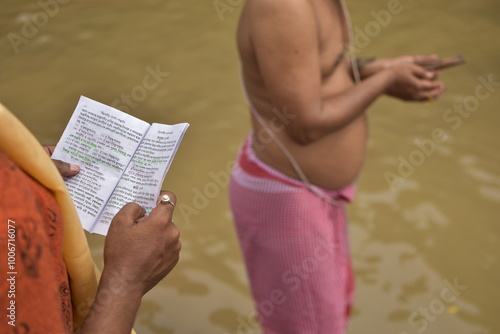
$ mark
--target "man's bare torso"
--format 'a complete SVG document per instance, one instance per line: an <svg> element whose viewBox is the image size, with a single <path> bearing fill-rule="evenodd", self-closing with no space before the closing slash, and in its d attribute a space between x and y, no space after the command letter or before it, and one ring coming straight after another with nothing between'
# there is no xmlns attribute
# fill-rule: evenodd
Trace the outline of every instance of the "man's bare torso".
<svg viewBox="0 0 500 334"><path fill-rule="evenodd" d="M367 116L362 113L348 124L310 143L304 144L293 140L281 126L277 126L279 120L285 126L294 121L287 113L287 106L275 105L269 95L263 79L265 75L262 71L256 55L256 47L252 34L252 20L258 20L258 8L264 0L249 0L244 7L240 20L237 37L243 72L243 76L249 98L254 106L267 123L276 125L271 127L296 160L309 180L314 184L329 189L339 189L355 181L362 166L367 136ZM310 75L321 75L320 99L337 94L353 86L349 63L345 58L336 66L336 60L345 50L347 43L347 27L340 3L336 0L281 0L279 5L286 6L292 2L297 6L306 6L313 15L309 15L308 20L314 20L319 48L319 71ZM275 142L270 139L259 122L252 116L254 135L253 147L256 155L265 163L293 178L299 178L292 166ZM284 82L285 85L293 85L293 82ZM279 117L278 112L284 117Z"/></svg>

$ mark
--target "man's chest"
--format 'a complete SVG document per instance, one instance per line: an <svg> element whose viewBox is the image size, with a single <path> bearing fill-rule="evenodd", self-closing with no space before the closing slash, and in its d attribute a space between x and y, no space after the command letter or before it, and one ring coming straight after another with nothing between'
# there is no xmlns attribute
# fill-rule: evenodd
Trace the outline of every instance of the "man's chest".
<svg viewBox="0 0 500 334"><path fill-rule="evenodd" d="M319 53L322 75L327 75L334 70L339 60L344 52L348 43L348 37L346 20L340 2L333 0L312 0L315 11Z"/></svg>

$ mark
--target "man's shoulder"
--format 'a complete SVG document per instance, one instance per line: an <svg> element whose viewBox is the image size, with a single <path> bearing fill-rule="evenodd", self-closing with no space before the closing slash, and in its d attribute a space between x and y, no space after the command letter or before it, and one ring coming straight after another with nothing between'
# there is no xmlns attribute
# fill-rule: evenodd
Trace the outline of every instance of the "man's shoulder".
<svg viewBox="0 0 500 334"><path fill-rule="evenodd" d="M285 17L305 16L309 11L311 13L312 5L310 0L252 0L247 3L247 9L252 17L253 16L262 18L265 17Z"/></svg>

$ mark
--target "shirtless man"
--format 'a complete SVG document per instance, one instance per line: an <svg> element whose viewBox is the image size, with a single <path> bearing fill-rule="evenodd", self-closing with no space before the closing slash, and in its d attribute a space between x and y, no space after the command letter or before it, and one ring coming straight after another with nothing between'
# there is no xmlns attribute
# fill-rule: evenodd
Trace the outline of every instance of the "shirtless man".
<svg viewBox="0 0 500 334"><path fill-rule="evenodd" d="M380 96L385 94L405 100L422 101L439 97L446 87L437 80L437 72L425 69L439 62L438 56L406 56L390 59L379 59L368 63L360 69L361 82L355 84L350 60L343 57L349 42L348 17L340 0L253 0L246 3L241 14L237 38L242 67L242 78L252 114L252 132L240 152L230 183L231 205L260 321L265 333L293 334L297 333L332 334L345 332L353 293L353 281L347 242L344 204L352 199L354 182L360 172L365 154L368 124L366 109Z"/></svg>

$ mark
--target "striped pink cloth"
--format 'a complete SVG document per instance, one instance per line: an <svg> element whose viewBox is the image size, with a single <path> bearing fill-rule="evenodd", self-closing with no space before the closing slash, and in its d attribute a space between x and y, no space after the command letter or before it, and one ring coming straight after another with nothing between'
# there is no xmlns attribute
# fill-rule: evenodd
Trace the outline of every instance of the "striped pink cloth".
<svg viewBox="0 0 500 334"><path fill-rule="evenodd" d="M249 136L243 146L232 174L230 185L230 199L237 232L244 257L254 299L262 328L266 334L344 334L353 299L354 283L348 247L348 240L345 211L343 205L333 205L310 191L304 184L281 173L258 160L251 148ZM350 186L340 191L329 191L317 188L340 202L350 202L354 194L354 187Z"/></svg>

